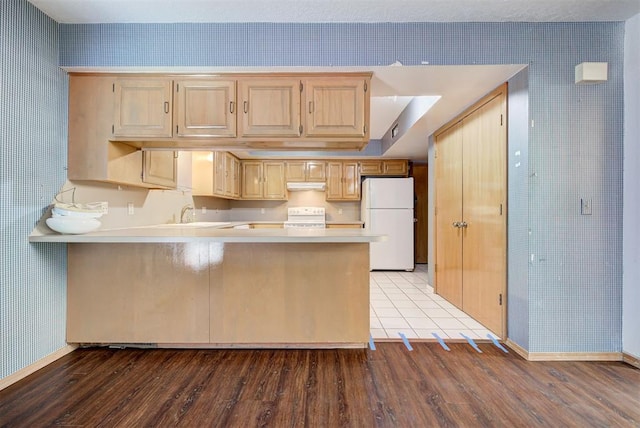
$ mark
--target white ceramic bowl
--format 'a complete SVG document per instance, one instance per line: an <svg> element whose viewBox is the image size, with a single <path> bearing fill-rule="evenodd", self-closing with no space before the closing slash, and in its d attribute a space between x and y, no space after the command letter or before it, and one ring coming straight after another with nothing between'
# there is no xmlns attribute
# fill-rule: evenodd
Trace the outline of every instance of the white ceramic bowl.
<svg viewBox="0 0 640 428"><path fill-rule="evenodd" d="M96 230L101 226L101 222L99 220L92 218L85 218L61 216L59 217L53 217L46 219L46 225L53 230L62 234L81 234L90 232Z"/></svg>
<svg viewBox="0 0 640 428"><path fill-rule="evenodd" d="M54 207L52 211L53 216L56 217L65 216L79 218L98 218L102 216L102 213L98 212L77 211Z"/></svg>

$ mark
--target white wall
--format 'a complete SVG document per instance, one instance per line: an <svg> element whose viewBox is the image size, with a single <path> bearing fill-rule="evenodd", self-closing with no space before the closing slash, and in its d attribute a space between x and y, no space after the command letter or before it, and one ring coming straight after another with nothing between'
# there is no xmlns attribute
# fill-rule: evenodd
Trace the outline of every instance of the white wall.
<svg viewBox="0 0 640 428"><path fill-rule="evenodd" d="M627 21L625 26L624 69L624 174L623 182L624 188L624 197L623 226L624 231L623 246L623 352L640 358L640 285L640 190L638 186L640 179L640 25L640 14Z"/></svg>

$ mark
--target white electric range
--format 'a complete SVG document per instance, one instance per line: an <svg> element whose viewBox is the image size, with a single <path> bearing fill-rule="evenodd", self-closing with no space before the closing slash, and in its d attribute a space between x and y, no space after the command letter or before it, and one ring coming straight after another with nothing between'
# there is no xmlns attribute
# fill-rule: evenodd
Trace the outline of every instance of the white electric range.
<svg viewBox="0 0 640 428"><path fill-rule="evenodd" d="M290 207L288 210L288 218L284 225L285 228L326 228L325 215L325 207Z"/></svg>

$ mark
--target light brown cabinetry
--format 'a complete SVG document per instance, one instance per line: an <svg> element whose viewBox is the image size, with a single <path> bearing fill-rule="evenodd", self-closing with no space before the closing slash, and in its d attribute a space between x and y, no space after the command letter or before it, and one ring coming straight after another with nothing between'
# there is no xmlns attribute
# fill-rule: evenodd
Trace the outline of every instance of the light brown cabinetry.
<svg viewBox="0 0 640 428"><path fill-rule="evenodd" d="M360 162L360 174L363 176L408 176L408 160L399 159L379 160L364 160Z"/></svg>
<svg viewBox="0 0 640 428"><path fill-rule="evenodd" d="M119 245L110 244L72 244L68 246L68 266L67 341L71 343L207 343L209 339L209 244L183 244L188 249L189 259L182 257L187 251L180 251L175 244L157 245L128 243Z"/></svg>
<svg viewBox="0 0 640 428"><path fill-rule="evenodd" d="M224 79L208 78L210 79L186 80L177 80L175 84L176 88L176 104L174 110L177 137L236 137L236 114L237 110L236 93L236 81L232 79Z"/></svg>
<svg viewBox="0 0 640 428"><path fill-rule="evenodd" d="M304 113L306 117L306 127L304 131L306 136L317 137L368 137L367 121L369 106L367 93L369 81L362 78L339 78L327 79L317 78L305 80L305 100Z"/></svg>
<svg viewBox="0 0 640 428"><path fill-rule="evenodd" d="M190 242L186 243L106 243L68 244L67 342L85 344L144 344L161 347L251 347L313 348L364 347L369 338L369 245L364 243L251 243Z"/></svg>
<svg viewBox="0 0 640 428"><path fill-rule="evenodd" d="M111 128L106 140L122 142L136 148L175 149L203 149L215 147L226 149L231 146L260 149L362 149L369 141L370 73L307 73L231 74L220 75L153 75L95 74L91 76L111 79L109 100L104 109L96 110L93 114L107 116ZM75 98L69 97L70 104L76 103Z"/></svg>
<svg viewBox="0 0 640 428"><path fill-rule="evenodd" d="M113 85L113 135L117 137L121 136L134 137L172 137L172 102L173 80L166 78L157 78L145 77L143 78L115 78Z"/></svg>
<svg viewBox="0 0 640 428"><path fill-rule="evenodd" d="M114 96L116 85L113 76L81 74L71 74L69 78L68 137L68 179L82 181L82 180L108 182L141 187L159 187L159 185L143 182L143 153L140 149L127 144L109 141L112 137L115 129L114 118ZM135 119L134 108L126 104L134 98L135 91L126 83L119 81L121 114L118 128L120 132L136 121L141 125L145 120ZM147 167L152 167L151 175L165 175L157 170L161 162L160 158L169 154L158 154L151 163L147 162ZM143 89L138 95L146 93L148 101L157 96L151 88L148 92ZM163 80L153 81L157 91L158 86L163 87ZM164 98L158 96L156 105ZM167 119L162 112L162 118ZM124 110L121 108L124 101Z"/></svg>
<svg viewBox="0 0 640 428"><path fill-rule="evenodd" d="M240 198L240 161L235 156L228 152L224 152L225 165L224 168L225 173L224 176L224 195L231 198Z"/></svg>
<svg viewBox="0 0 640 428"><path fill-rule="evenodd" d="M241 195L242 199L261 199L286 200L285 175L284 161L241 161L242 176L241 180L242 190Z"/></svg>
<svg viewBox="0 0 640 428"><path fill-rule="evenodd" d="M143 151L143 176L142 181L147 184L163 186L173 188L177 187L177 162L178 152L170 151Z"/></svg>
<svg viewBox="0 0 640 428"><path fill-rule="evenodd" d="M357 161L329 161L327 164L327 181L326 200L360 200L360 181L359 170Z"/></svg>
<svg viewBox="0 0 640 428"><path fill-rule="evenodd" d="M236 199L240 197L240 178L239 167L240 161L231 153L220 151L192 152L192 194L198 196L214 196L229 199Z"/></svg>
<svg viewBox="0 0 640 428"><path fill-rule="evenodd" d="M326 182L326 170L324 161L286 161L286 177L287 181L300 182Z"/></svg>
<svg viewBox="0 0 640 428"><path fill-rule="evenodd" d="M435 291L449 301L459 307L502 338L506 332L506 148L506 84L485 97L455 121L435 134L435 145L436 151L435 168L435 245Z"/></svg>
<svg viewBox="0 0 640 428"><path fill-rule="evenodd" d="M240 136L245 137L299 137L301 133L300 110L300 80L296 78L266 78L257 77L253 78L244 78L239 81L239 89L242 111L240 125Z"/></svg>

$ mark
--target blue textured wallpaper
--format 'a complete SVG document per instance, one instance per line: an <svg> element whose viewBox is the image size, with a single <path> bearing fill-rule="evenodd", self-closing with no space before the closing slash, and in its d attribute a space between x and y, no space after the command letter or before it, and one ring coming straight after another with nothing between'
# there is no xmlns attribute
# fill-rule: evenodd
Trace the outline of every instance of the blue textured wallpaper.
<svg viewBox="0 0 640 428"><path fill-rule="evenodd" d="M516 134L529 136L521 151L523 167L527 168L528 180L510 178L509 184L519 190L516 195L510 190L509 207L515 212L527 213L526 253L522 242L509 248L509 288L520 301L510 309L509 328L517 336L515 340L531 352L612 352L621 350L622 240L623 67L624 23L389 23L365 24L194 24L60 25L60 64L65 67L240 66L377 66L400 61L406 65L419 65L425 62L436 65L528 63L528 130L522 120ZM573 83L574 66L585 61L600 61L609 63L609 80L601 85L578 86ZM585 216L580 214L580 198L592 199L593 215ZM509 233L522 236L524 224L509 224ZM513 153L510 148L509 161L513 162ZM518 307L526 309L516 313Z"/></svg>
<svg viewBox="0 0 640 428"><path fill-rule="evenodd" d="M28 243L28 235L66 178L66 133L67 79L65 73L58 68L58 25L24 0L1 0L0 5L0 237L0 378L5 377L54 352L65 346L66 294L66 245L36 245Z"/></svg>

